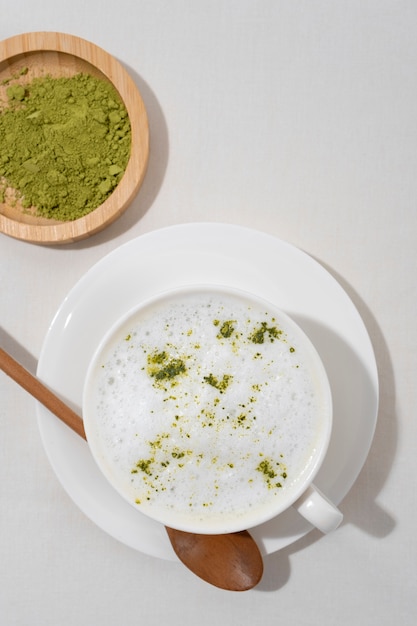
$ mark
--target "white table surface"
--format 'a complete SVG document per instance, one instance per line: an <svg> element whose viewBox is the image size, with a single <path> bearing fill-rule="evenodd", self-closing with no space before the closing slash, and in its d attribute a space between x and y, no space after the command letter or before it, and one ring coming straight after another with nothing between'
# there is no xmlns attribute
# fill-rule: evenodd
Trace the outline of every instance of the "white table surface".
<svg viewBox="0 0 417 626"><path fill-rule="evenodd" d="M89 39L117 57L132 74L145 100L151 127L151 157L144 186L126 213L108 229L86 241L59 247L43 247L0 236L0 315L2 345L34 372L49 325L64 296L93 264L117 247L139 235L174 223L211 221L236 223L276 235L311 254L341 283L362 315L374 347L380 375L380 406L374 443L360 476L340 506L346 519L336 532L325 537L316 531L265 560L264 578L256 589L239 595L208 586L177 563L152 558L128 548L95 526L68 497L48 462L38 431L34 400L4 375L0 374L0 625L5 626L179 624L220 625L278 624L354 626L412 624L417 612L416 478L417 404L416 278L417 274L417 3L413 0L259 0L209 1L187 0L70 0L0 0L0 39L37 29L67 32Z"/></svg>

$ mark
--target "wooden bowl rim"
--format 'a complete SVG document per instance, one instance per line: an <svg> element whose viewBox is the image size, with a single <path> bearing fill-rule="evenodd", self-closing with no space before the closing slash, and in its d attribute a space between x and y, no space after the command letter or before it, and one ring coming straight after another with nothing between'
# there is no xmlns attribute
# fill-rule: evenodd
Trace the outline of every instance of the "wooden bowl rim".
<svg viewBox="0 0 417 626"><path fill-rule="evenodd" d="M136 85L127 71L113 56L97 45L80 37L60 32L41 31L16 35L0 42L0 64L17 56L38 52L54 52L71 55L85 61L100 71L116 88L126 107L131 125L131 154L123 177L113 192L100 206L81 218L66 222L54 222L50 224L30 224L12 219L0 213L0 231L7 235L30 242L47 244L68 243L87 237L101 230L120 216L127 207L139 189L145 176L149 155L149 124L144 102Z"/></svg>

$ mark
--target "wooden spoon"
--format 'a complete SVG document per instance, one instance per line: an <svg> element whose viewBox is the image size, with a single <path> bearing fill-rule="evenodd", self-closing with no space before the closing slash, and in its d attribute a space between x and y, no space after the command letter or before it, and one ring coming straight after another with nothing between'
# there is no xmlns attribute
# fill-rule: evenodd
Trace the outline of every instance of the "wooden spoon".
<svg viewBox="0 0 417 626"><path fill-rule="evenodd" d="M226 590L237 591L249 590L259 583L263 573L263 561L258 547L248 531L244 531L226 534L209 535L190 533L166 527L167 533L173 548L178 557L186 567L203 580L215 586ZM86 440L86 436L82 419L43 384L39 379L34 376L0 347L0 368L15 381L81 437Z"/></svg>

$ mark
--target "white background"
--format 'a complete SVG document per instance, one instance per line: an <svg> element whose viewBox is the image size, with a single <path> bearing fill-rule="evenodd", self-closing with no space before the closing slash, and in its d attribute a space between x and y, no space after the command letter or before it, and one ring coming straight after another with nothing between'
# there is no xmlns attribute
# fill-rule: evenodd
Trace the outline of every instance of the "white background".
<svg viewBox="0 0 417 626"><path fill-rule="evenodd" d="M0 319L3 345L34 372L50 321L68 291L93 264L117 246L151 230L176 223L206 221L237 223L273 234L309 252L341 283L362 315L376 352L381 388L377 429L369 457L355 485L341 504L346 521L336 533L325 537L316 531L266 560L264 578L257 589L241 594L222 591L203 583L179 564L151 558L122 545L90 522L68 497L48 463L37 428L34 400L1 373L0 379L0 626L46 626L162 624L239 625L263 624L355 626L412 625L417 611L416 474L417 343L416 339L417 215L417 3L413 0L236 0L232 1L164 0L62 0L0 0L0 40L27 31L52 30L79 35L106 49L125 65L140 89L148 111L152 137L149 168L143 187L127 212L108 229L86 241L60 247L43 247L0 236Z"/></svg>

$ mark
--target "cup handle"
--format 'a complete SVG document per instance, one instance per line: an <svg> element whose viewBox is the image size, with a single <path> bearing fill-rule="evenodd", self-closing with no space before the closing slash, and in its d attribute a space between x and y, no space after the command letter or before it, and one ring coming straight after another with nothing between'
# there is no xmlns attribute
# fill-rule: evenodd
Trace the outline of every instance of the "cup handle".
<svg viewBox="0 0 417 626"><path fill-rule="evenodd" d="M342 521L343 515L335 505L314 485L310 485L304 493L293 505L293 506L303 517L317 528L324 533L328 533L336 529Z"/></svg>

